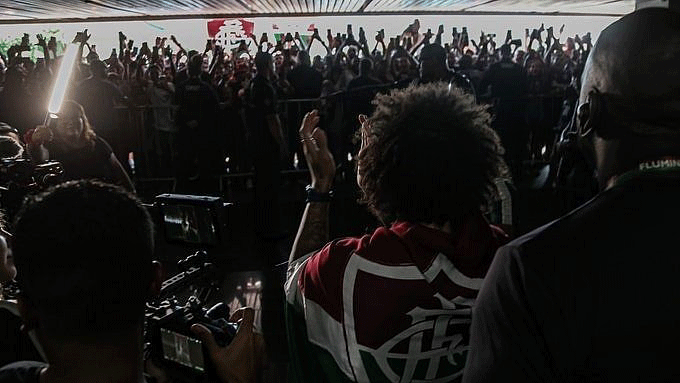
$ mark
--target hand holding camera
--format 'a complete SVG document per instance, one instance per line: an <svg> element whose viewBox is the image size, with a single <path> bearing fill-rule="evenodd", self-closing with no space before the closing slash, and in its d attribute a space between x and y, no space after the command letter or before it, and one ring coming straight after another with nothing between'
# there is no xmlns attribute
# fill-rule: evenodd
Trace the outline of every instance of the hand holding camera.
<svg viewBox="0 0 680 383"><path fill-rule="evenodd" d="M201 340L214 364L218 378L223 382L248 382L257 381L256 377L264 361L264 342L262 337L254 333L253 325L254 321L254 310L248 306L234 312L230 317L229 321L239 323L235 336L227 346L218 344L211 331L205 326L201 324L194 324L190 330Z"/></svg>

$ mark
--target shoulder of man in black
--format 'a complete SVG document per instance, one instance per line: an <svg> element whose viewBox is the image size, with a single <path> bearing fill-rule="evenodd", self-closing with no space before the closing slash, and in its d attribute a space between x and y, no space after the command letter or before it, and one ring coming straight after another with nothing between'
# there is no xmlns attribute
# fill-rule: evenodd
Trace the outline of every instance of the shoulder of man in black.
<svg viewBox="0 0 680 383"><path fill-rule="evenodd" d="M474 310L466 382L515 381L559 381L580 376L586 379L645 376L650 365L660 366L654 370L666 380L675 372L673 356L665 351L680 341L680 333L675 325L680 319L680 299L677 295L677 271L680 267L680 259L667 251L670 246L676 246L675 234L680 207L670 202L680 193L680 178L652 177L637 180L606 190L581 207L553 222L519 238L499 249L485 279ZM662 316L652 315L635 307L654 307Z"/></svg>

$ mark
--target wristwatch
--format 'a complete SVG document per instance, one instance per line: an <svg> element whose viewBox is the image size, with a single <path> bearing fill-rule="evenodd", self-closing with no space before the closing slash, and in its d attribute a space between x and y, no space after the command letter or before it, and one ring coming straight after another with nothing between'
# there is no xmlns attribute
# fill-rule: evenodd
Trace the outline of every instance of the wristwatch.
<svg viewBox="0 0 680 383"><path fill-rule="evenodd" d="M315 190L311 185L306 185L306 192L307 196L306 201L307 203L312 202L330 202L334 194L332 190L326 193L319 192Z"/></svg>

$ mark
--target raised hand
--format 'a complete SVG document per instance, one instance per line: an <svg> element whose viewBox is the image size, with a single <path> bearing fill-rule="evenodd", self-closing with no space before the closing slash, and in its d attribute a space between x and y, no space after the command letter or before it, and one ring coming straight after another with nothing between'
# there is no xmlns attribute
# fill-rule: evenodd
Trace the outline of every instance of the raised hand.
<svg viewBox="0 0 680 383"><path fill-rule="evenodd" d="M332 185L336 171L334 159L328 147L326 133L321 129L317 127L320 119L318 110L315 109L304 116L299 133L311 177L311 185L316 191L323 192L328 192Z"/></svg>
<svg viewBox="0 0 680 383"><path fill-rule="evenodd" d="M359 41L361 44L365 44L367 42L365 32L363 28L361 26L359 29Z"/></svg>
<svg viewBox="0 0 680 383"><path fill-rule="evenodd" d="M428 29L424 36L425 40L425 41L429 41L433 35L432 31L428 27Z"/></svg>
<svg viewBox="0 0 680 383"><path fill-rule="evenodd" d="M47 48L47 42L45 38L42 34L37 34L37 36L36 36L38 40L38 45L45 49Z"/></svg>

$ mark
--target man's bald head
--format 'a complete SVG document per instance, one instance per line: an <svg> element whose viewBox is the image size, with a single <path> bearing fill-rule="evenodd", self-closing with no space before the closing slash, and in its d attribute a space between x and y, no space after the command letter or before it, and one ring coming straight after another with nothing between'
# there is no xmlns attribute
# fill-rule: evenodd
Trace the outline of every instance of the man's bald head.
<svg viewBox="0 0 680 383"><path fill-rule="evenodd" d="M680 156L680 13L662 8L646 8L627 15L610 25L602 32L589 56L584 70L577 121L580 138L579 143L584 150L585 155L593 160L601 187L609 185L613 177L636 167L641 161L672 156Z"/></svg>
<svg viewBox="0 0 680 383"><path fill-rule="evenodd" d="M623 121L639 118L646 120L645 124L654 124L648 119L654 115L667 120L668 116L655 112L656 107L667 111L676 110L677 119L673 123L680 128L680 13L662 8L645 8L623 17L606 28L600 35L587 61L584 71L581 92L581 103L587 102L589 93L595 90L603 94L607 102L611 97L617 101L613 104L607 103L607 115L601 117L608 118L621 116ZM618 113L620 108L626 109L626 119ZM660 121L666 125L672 121ZM631 110L634 105L637 110Z"/></svg>

